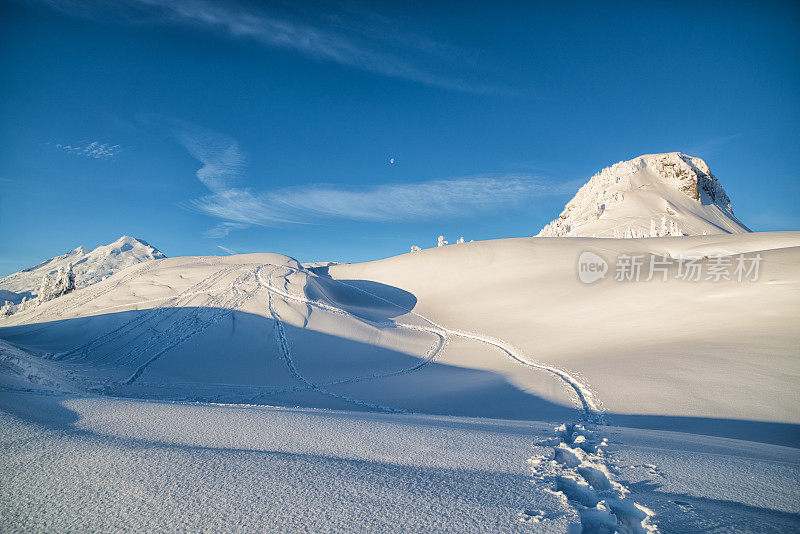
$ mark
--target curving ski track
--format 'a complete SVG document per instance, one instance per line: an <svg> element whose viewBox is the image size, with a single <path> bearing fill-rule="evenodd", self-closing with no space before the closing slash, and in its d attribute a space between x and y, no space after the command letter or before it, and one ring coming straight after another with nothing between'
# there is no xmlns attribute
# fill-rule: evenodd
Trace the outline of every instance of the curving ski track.
<svg viewBox="0 0 800 534"><path fill-rule="evenodd" d="M254 400L265 395L305 391L311 391L365 408L391 413L408 413L404 410L355 398L327 389L334 386L413 373L432 363L446 348L451 337L460 337L495 347L518 364L549 373L561 380L575 395L586 423L602 423L601 408L589 386L565 370L530 360L518 349L507 342L478 334L451 329L390 300L352 284L287 265L257 264L227 284L217 284L241 266L226 266L177 295L147 301L161 303L84 344L52 358L76 362L127 335L141 336L137 332L146 326L169 321L168 328L148 337L143 342L131 343L121 355L110 351L99 360L115 359L105 365L135 365L133 372L118 384L136 383L149 366L171 350L219 321L256 295L261 287L267 290L267 311L275 323L274 335L286 367L299 385L269 389L253 388L257 394ZM295 364L283 319L275 305L275 297L325 311L380 328L398 328L427 333L435 337L435 342L416 364L401 369L315 383L303 375ZM616 479L613 459L606 452L607 440L584 424L572 423L556 427L556 438L545 443L553 449L548 455L538 455L529 459L532 478L550 484L576 512L581 522L581 531L587 533L614 532L644 534L657 532L652 511L625 497L631 491ZM294 273L331 281L387 304L422 321L423 325L390 321L373 321L327 302L290 293L288 277ZM524 510L517 514L522 522L540 523L546 520L543 512ZM190 312L182 311L181 303L187 305L195 297L202 294L206 297ZM115 283L114 287L147 270L142 268ZM273 284L273 275L282 276L283 287ZM241 287L255 278L255 288L245 289ZM210 294L223 289L230 291L217 296ZM60 313L76 305L60 306ZM322 286L323 299L328 298ZM88 294L81 300L91 300Z"/></svg>
<svg viewBox="0 0 800 534"><path fill-rule="evenodd" d="M288 369L295 378L306 387L293 388L289 391L310 390L360 406L390 413L407 413L403 410L365 401L325 389L322 385L316 384L309 380L298 371L293 359L287 338L285 328L279 313L275 310L272 299L272 293L300 302L288 293L280 291L270 283L270 278L274 268L269 274L265 282L259 269L257 273L258 282L268 290L268 311L276 323L276 339ZM324 384L325 387L358 380L358 378ZM382 375L376 374L368 378L378 378L382 376L390 376L399 372ZM400 372L410 372L411 368ZM413 368L420 368L419 364ZM282 266L273 265L277 268ZM366 376L360 379L367 379Z"/></svg>
<svg viewBox="0 0 800 534"><path fill-rule="evenodd" d="M550 484L577 513L581 523L581 532L588 534L615 532L635 534L653 534L658 532L652 511L627 498L630 490L611 473L614 469L613 460L606 451L608 441L597 432L581 424L563 424L556 428L556 438L546 444L553 446L550 455L529 458L532 478ZM371 404L327 391L309 381L298 372L292 359L283 324L272 303L272 294L299 303L382 327L396 327L428 332L441 337L439 345L419 364L400 371L342 380L328 385L413 372L430 363L443 348L450 335L485 343L497 348L519 364L547 372L561 379L577 396L587 423L602 423L601 407L589 387L564 370L531 361L520 351L508 343L481 335L450 329L422 315L373 293L343 281L331 280L384 302L431 325L427 327L389 321L380 323L356 316L348 311L329 304L290 293L271 284L271 276L277 269L285 269L290 272L300 272L298 268L268 264L272 268L265 281L259 269L257 279L269 292L269 312L276 321L278 341L290 370L296 378L313 390L362 405ZM543 513L524 510L518 513L520 521L538 523L545 521ZM388 407L376 406L383 411L397 411ZM303 270L307 276L319 276Z"/></svg>
<svg viewBox="0 0 800 534"><path fill-rule="evenodd" d="M391 326L427 332L444 337L455 336L480 342L496 347L518 363L529 367L547 372L559 378L574 391L583 410L585 416L588 420L597 421L601 418L599 403L595 400L591 389L564 370L538 363L529 360L517 349L506 342L475 334L451 329L433 321L422 315L373 293L343 281L331 279L338 283L386 303L429 324L431 328L397 322L377 323L354 315L340 308L301 296L291 294L265 282L259 271L258 277L260 282L270 291L290 300L327 311L352 317L377 326ZM300 272L300 270L290 266L282 266L267 264L272 267L283 268L293 272ZM320 276L303 270L309 276L319 277ZM414 369L422 366L418 365Z"/></svg>

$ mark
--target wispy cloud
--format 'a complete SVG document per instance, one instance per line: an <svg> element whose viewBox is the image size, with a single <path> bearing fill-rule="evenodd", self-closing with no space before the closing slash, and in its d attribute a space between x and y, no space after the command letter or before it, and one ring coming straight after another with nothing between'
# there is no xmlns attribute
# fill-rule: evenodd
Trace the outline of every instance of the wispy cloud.
<svg viewBox="0 0 800 534"><path fill-rule="evenodd" d="M246 163L246 159L235 140L225 135L188 123L174 120L170 122L173 134L178 141L202 166L196 173L198 179L213 192L223 192L234 186Z"/></svg>
<svg viewBox="0 0 800 534"><path fill-rule="evenodd" d="M230 38L251 40L268 47L294 51L316 60L329 61L370 72L454 90L473 92L505 92L500 88L475 81L463 75L474 70L469 53L426 37L401 30L404 21L393 20L375 13L356 9L351 6L337 5L333 16L330 9L315 9L299 3L282 2L244 4L236 1L214 0L122 0L107 3L76 0L39 0L55 8L76 16L99 18L111 16L140 23L154 23L189 26L222 34Z"/></svg>
<svg viewBox="0 0 800 534"><path fill-rule="evenodd" d="M229 248L219 245L217 245L218 248L225 252L229 255L234 255L238 254L237 252Z"/></svg>
<svg viewBox="0 0 800 534"><path fill-rule="evenodd" d="M56 143L51 145L66 152L86 157L97 159L111 159L117 155L123 148L117 144L113 145L95 141L91 142L82 142L76 145Z"/></svg>
<svg viewBox="0 0 800 534"><path fill-rule="evenodd" d="M350 187L319 183L258 192L240 185L246 159L234 138L194 125L177 121L168 121L174 137L202 165L195 175L209 190L211 194L185 202L182 207L222 220L204 233L207 238L223 238L232 231L253 226L275 226L285 224L317 224L332 220L370 221L375 222L414 221L466 217L496 209L514 207L533 197L573 193L574 184L550 184L531 174L488 174L396 184L383 184L366 187Z"/></svg>
<svg viewBox="0 0 800 534"><path fill-rule="evenodd" d="M322 184L285 188L271 192L255 193L246 189L230 189L190 201L189 208L230 222L214 229L212 233L225 235L238 224L270 226L288 223L314 223L332 219L383 222L425 220L462 217L503 207L512 207L532 197L566 193L566 187L544 184L534 176L522 175L497 175L447 179L405 184L387 184L358 189L336 187Z"/></svg>
<svg viewBox="0 0 800 534"><path fill-rule="evenodd" d="M226 221L218 224L204 232L204 237L211 239L219 239L225 237L235 230L240 229L245 229L251 226L250 224Z"/></svg>

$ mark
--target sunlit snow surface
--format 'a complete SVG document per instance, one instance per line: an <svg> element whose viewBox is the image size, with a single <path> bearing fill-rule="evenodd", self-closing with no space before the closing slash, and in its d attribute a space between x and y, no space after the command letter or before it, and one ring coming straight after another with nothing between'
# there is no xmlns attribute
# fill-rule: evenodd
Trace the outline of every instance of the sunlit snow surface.
<svg viewBox="0 0 800 534"><path fill-rule="evenodd" d="M800 232L777 233L624 240L528 238L452 245L365 264L307 267L279 254L161 259L131 266L108 279L0 321L0 441L0 519L3 530L155 530L570 531L703 531L788 532L799 529L797 404ZM762 254L759 280L616 282L612 270L606 278L589 286L578 281L576 260L587 249L613 263L617 255Z"/></svg>

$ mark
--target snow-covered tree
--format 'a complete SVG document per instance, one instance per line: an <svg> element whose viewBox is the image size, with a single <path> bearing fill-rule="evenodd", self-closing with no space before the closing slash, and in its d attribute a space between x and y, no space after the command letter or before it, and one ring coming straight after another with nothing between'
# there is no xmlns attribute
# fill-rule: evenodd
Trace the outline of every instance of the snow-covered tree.
<svg viewBox="0 0 800 534"><path fill-rule="evenodd" d="M418 252L422 250L421 247L414 245L412 245L411 248L411 252Z"/></svg>
<svg viewBox="0 0 800 534"><path fill-rule="evenodd" d="M651 218L650 225L650 232L649 237L658 237L659 235L657 230L656 225L655 219Z"/></svg>
<svg viewBox="0 0 800 534"><path fill-rule="evenodd" d="M616 228L614 228L613 237L614 239L618 239L621 237L618 229Z"/></svg>
<svg viewBox="0 0 800 534"><path fill-rule="evenodd" d="M458 237L457 244L462 244L466 241L464 241L464 237L463 236L459 238Z"/></svg>
<svg viewBox="0 0 800 534"><path fill-rule="evenodd" d="M71 262L66 268L59 268L58 272L54 273L53 275L45 274L42 279L37 298L39 303L45 302L61 296L75 290L75 275L72 268Z"/></svg>
<svg viewBox="0 0 800 534"><path fill-rule="evenodd" d="M670 236L682 236L683 234L678 225L675 221L670 220Z"/></svg>
<svg viewBox="0 0 800 534"><path fill-rule="evenodd" d="M441 234L438 238L437 248L438 247L442 247L448 244L448 241L446 241L444 236L442 235Z"/></svg>
<svg viewBox="0 0 800 534"><path fill-rule="evenodd" d="M0 317L4 317L12 315L15 311L15 305L9 301L5 301L2 307L0 307Z"/></svg>
<svg viewBox="0 0 800 534"><path fill-rule="evenodd" d="M51 293L52 282L50 274L44 274L40 283L40 286L37 295L38 300L42 302L50 299L44 297Z"/></svg>
<svg viewBox="0 0 800 534"><path fill-rule="evenodd" d="M663 237L669 234L668 233L667 219L666 215L662 215L661 220L661 227L659 235L659 237Z"/></svg>

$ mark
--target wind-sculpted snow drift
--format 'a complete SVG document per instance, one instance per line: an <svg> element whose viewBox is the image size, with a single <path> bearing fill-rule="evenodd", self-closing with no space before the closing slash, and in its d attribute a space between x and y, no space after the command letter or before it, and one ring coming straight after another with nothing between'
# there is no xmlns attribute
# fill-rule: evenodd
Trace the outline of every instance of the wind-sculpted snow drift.
<svg viewBox="0 0 800 534"><path fill-rule="evenodd" d="M732 526L731 503L748 504L744 531L779 531L797 520L796 491L791 482L799 464L796 450L765 443L796 444L798 420L794 402L797 336L800 233L785 233L626 240L547 240L531 238L451 245L370 263L306 268L290 257L274 254L160 259L128 267L110 278L0 320L0 407L14 417L0 420L11 436L40 431L24 425L76 425L84 433L50 438L53 447L109 448L128 466L130 439L190 447L164 462L196 463L198 453L223 462L235 451L288 451L299 484L306 465L337 500L325 514L309 513L305 528L281 504L311 493L284 480L272 482L281 498L239 518L242 525L273 524L279 529L344 529L357 520L366 530L384 529L380 516L435 531L502 530L629 532ZM614 255L762 254L760 279L746 282L616 282L612 275L589 286L578 281L575 261L587 249L613 263ZM485 500L416 488L432 505L394 493L395 503L365 499L376 491L369 481L389 476L412 488L420 476L446 479ZM32 399L31 391L50 391L52 400L79 414L76 423L64 423L54 408L25 409L22 399ZM311 433L319 440L344 439L342 447L326 448L292 427L321 414L339 421ZM0 475L20 496L36 490L24 485L31 469L14 460ZM417 459L422 450L436 457L442 424L453 429L446 465ZM751 440L685 437L620 429L614 425L679 430ZM204 423L208 410L227 410L239 423ZM764 468L770 470L770 481L749 490L745 481ZM686 467L678 443L708 457ZM720 457L737 475L720 482L714 479ZM374 429L405 428L395 441L385 441ZM110 525L93 516L81 525L101 529ZM239 443L249 427L260 429L257 438ZM767 498L781 484L789 490L779 500ZM200 474L190 474L190 487L205 486ZM232 468L228 482L251 478ZM280 416L280 426L266 426L262 419ZM478 443L488 464L476 461ZM398 472L376 461L404 466ZM654 443L674 443L657 452ZM21 521L34 529L38 520Z"/></svg>

